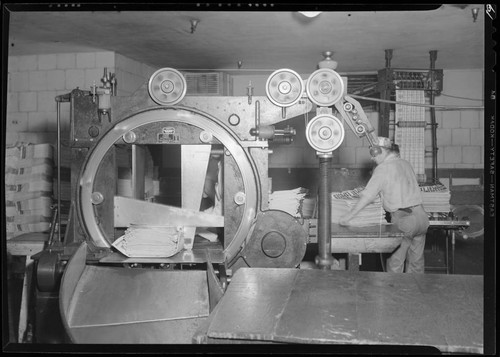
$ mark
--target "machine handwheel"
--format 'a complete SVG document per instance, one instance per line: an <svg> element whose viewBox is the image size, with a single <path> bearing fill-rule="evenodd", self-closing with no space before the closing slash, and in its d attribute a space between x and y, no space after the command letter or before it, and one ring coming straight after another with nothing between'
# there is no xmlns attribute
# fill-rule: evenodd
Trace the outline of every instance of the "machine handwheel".
<svg viewBox="0 0 500 357"><path fill-rule="evenodd" d="M155 72L150 78L148 85L148 90L151 97L157 104L164 105L174 105L183 99L187 90L187 84L185 78L179 71L171 68L164 68Z"/></svg>
<svg viewBox="0 0 500 357"><path fill-rule="evenodd" d="M340 75L332 69L326 68L325 68L314 71L307 80L306 88L306 92L310 100L318 106L328 107L333 105L341 99L344 93L344 84Z"/></svg>
<svg viewBox="0 0 500 357"><path fill-rule="evenodd" d="M301 98L303 91L303 82L300 76L295 71L288 69L281 69L272 73L267 80L266 85L266 94L269 100L274 104L281 107L288 107L297 103Z"/></svg>
<svg viewBox="0 0 500 357"><path fill-rule="evenodd" d="M322 114L311 119L307 126L305 131L307 140L311 147L317 151L325 153L330 152L338 148L343 141L345 133L344 128L340 120L332 115L326 114Z"/></svg>

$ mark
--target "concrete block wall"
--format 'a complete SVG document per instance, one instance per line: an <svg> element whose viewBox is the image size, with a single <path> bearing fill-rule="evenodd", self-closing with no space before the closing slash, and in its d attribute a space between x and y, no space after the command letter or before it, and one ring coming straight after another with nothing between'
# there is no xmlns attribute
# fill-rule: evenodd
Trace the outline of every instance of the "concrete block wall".
<svg viewBox="0 0 500 357"><path fill-rule="evenodd" d="M73 53L15 56L8 56L8 89L6 131L6 145L11 145L24 140L28 137L33 138L33 133L55 132L57 128L57 108L55 100L56 96L70 92L77 87L83 90L89 90L93 84L102 85L100 81L104 73L104 67L117 76L117 95L130 95L148 80L155 69L111 51L104 52ZM60 107L61 111L61 130L65 132L69 131L69 117L70 107L69 103L62 103Z"/></svg>

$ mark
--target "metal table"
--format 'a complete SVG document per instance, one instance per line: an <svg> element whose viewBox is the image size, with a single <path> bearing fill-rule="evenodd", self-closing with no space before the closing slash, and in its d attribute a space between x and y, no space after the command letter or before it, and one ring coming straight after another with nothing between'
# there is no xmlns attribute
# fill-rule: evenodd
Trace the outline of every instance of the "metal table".
<svg viewBox="0 0 500 357"><path fill-rule="evenodd" d="M241 268L235 274L224 295L206 323L204 332L195 335L194 340L199 343L228 343L232 341L357 345L431 346L445 352L483 353L483 277L467 275L411 274L398 274L394 273L262 268Z"/></svg>
<svg viewBox="0 0 500 357"><path fill-rule="evenodd" d="M392 224L385 224L359 227L357 226L344 226L332 223L331 226L331 253L346 253L348 258L348 269L354 271L359 270L360 260L360 254L365 253L392 253L401 243L404 233ZM317 232L317 220L309 220L309 239L308 243L318 243Z"/></svg>

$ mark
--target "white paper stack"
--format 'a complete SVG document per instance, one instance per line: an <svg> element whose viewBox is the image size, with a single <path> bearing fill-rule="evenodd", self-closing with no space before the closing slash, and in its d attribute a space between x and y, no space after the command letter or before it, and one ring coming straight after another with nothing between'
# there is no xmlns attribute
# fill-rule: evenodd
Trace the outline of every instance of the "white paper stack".
<svg viewBox="0 0 500 357"><path fill-rule="evenodd" d="M350 211L356 205L359 200L359 194L365 187L358 187L354 189L340 192L335 192L331 193L331 219L332 223L338 224L341 217ZM370 203L353 218L349 222L350 225L357 226L366 226L388 224L385 218L385 210L383 209L381 200L378 195L374 202Z"/></svg>
<svg viewBox="0 0 500 357"><path fill-rule="evenodd" d="M302 203L305 197L308 193L307 189L300 187L291 190L275 191L269 195L269 209L280 210L286 212L294 217L301 217L301 213Z"/></svg>
<svg viewBox="0 0 500 357"><path fill-rule="evenodd" d="M120 252L128 257L170 257L176 254L182 250L184 246L183 230L182 227L133 225L126 230L125 234L116 240L112 245Z"/></svg>
<svg viewBox="0 0 500 357"><path fill-rule="evenodd" d="M51 144L17 144L13 147L6 148L5 183L5 195L7 240L21 234L32 232L47 232L50 228L52 214L53 174L53 148Z"/></svg>
<svg viewBox="0 0 500 357"><path fill-rule="evenodd" d="M429 213L436 212L445 212L447 213L451 211L450 198L451 200L451 194L447 187L439 183L438 184L428 185L421 185L420 188L422 195L423 204L425 211Z"/></svg>

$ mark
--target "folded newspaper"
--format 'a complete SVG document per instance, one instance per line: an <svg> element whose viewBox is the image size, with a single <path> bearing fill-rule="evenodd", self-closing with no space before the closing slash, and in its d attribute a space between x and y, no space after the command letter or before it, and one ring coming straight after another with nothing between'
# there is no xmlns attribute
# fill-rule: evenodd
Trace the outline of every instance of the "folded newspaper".
<svg viewBox="0 0 500 357"><path fill-rule="evenodd" d="M359 193L365 188L362 186L350 190L331 193L331 219L332 223L339 224L340 218L350 211L356 205L360 198ZM375 200L364 208L353 218L349 221L349 225L356 226L367 226L389 224L385 217L385 210L383 209L381 200L378 195Z"/></svg>
<svg viewBox="0 0 500 357"><path fill-rule="evenodd" d="M124 232L126 233L111 244L120 252L128 257L170 257L176 254L182 250L184 246L183 227L158 226L132 225Z"/></svg>

